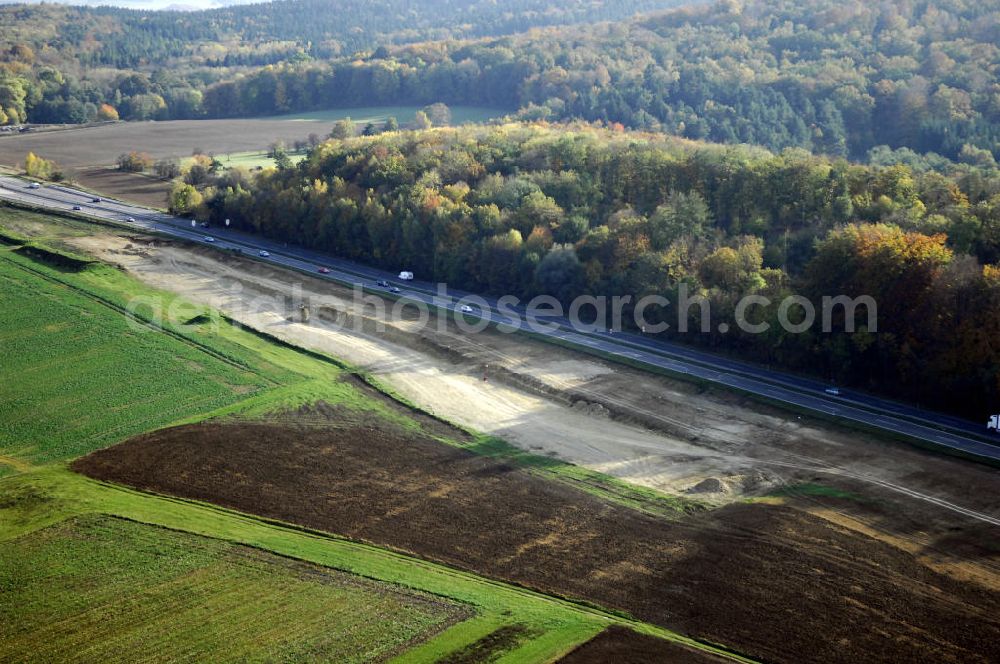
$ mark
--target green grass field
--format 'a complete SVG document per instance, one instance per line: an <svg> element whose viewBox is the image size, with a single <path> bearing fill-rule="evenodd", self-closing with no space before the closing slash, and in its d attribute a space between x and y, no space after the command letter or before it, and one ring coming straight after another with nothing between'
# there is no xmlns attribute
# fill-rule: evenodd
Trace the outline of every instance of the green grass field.
<svg viewBox="0 0 1000 664"><path fill-rule="evenodd" d="M365 662L382 657L453 621L465 618L469 610L457 603L219 540L104 516L74 518L0 545L0 586L5 590L0 615L5 637L0 641L0 660L51 662L82 658L112 662L127 652L132 659L167 661L189 660L294 662L311 661Z"/></svg>
<svg viewBox="0 0 1000 664"><path fill-rule="evenodd" d="M264 150L240 153L216 155L216 158L223 164L223 168L229 169L231 168L240 167L252 170L259 168L271 168L275 166L275 162L273 158L268 155L268 151ZM305 159L306 155L304 152L290 152L288 155L294 165Z"/></svg>
<svg viewBox="0 0 1000 664"><path fill-rule="evenodd" d="M267 386L267 380L247 369L210 354L183 340L131 322L119 312L31 269L30 262L7 251L0 263L0 286L5 304L0 311L0 345L4 350L5 375L17 378L0 382L0 454L18 457L36 463L71 458L195 413L209 411L247 397Z"/></svg>
<svg viewBox="0 0 1000 664"><path fill-rule="evenodd" d="M365 649L384 644L399 661L430 662L460 650L499 629L514 626L528 635L500 657L503 662L552 661L614 622L660 637L691 643L676 634L599 609L540 594L366 544L270 522L212 505L148 494L91 480L67 469L70 459L155 428L235 414L248 417L322 400L370 418L390 419L398 426L420 428L420 423L341 379L348 370L333 359L295 349L229 323L217 313L148 287L109 266L97 264L71 270L16 251L17 239L0 247L0 342L4 350L4 380L0 392L0 659L59 660L71 652L80 661L106 661L147 648L151 659L280 660L276 652L343 661L343 653L377 653ZM470 448L481 454L505 456L556 480L574 482L607 498L664 513L678 507L590 472L547 463L480 436ZM62 233L76 234L84 224L0 208L0 227L26 234L39 246L59 247ZM177 321L142 333L128 321L129 302L139 297L146 303L134 311L140 323L160 319L167 310L178 311ZM458 603L471 615L412 648L401 646L453 614ZM304 561L323 567L303 581L293 561ZM410 590L441 598L434 609L425 608ZM186 643L197 649L154 657L163 648ZM242 546L254 547L251 568Z"/></svg>

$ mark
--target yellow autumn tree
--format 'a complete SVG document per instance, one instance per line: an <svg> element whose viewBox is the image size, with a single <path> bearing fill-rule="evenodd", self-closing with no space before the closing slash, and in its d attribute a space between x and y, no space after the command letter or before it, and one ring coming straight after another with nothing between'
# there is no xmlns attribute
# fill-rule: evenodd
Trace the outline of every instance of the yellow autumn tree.
<svg viewBox="0 0 1000 664"><path fill-rule="evenodd" d="M43 179L51 179L53 175L57 170L53 161L47 160L36 155L32 152L28 152L25 158L24 167L25 171L28 176Z"/></svg>
<svg viewBox="0 0 1000 664"><path fill-rule="evenodd" d="M170 211L176 214L193 214L203 202L202 194L192 185L180 181L175 183L169 196L169 207Z"/></svg>
<svg viewBox="0 0 1000 664"><path fill-rule="evenodd" d="M99 120L106 121L119 121L119 115L116 109L109 104L105 103L98 108L97 116Z"/></svg>

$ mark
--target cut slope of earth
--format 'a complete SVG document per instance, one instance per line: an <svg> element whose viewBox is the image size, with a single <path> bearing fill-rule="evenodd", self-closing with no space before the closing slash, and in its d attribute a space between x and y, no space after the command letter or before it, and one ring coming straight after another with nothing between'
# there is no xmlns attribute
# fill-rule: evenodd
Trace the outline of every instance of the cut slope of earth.
<svg viewBox="0 0 1000 664"><path fill-rule="evenodd" d="M256 422L216 422L182 427L149 434L74 462L74 468L92 477L222 505L385 545L552 593L593 601L768 661L855 662L865 660L921 662L984 662L1000 658L1000 593L934 573L905 552L788 507L762 504L734 504L707 514L670 521L607 503L573 488L544 480L503 462L476 456L416 434L355 425L320 427L313 418L309 427Z"/></svg>
<svg viewBox="0 0 1000 664"><path fill-rule="evenodd" d="M91 516L77 518L0 544L0 582L5 600L0 603L0 660L32 662L77 661L118 661L125 652L132 661L323 661L356 662L379 660L405 650L472 614L467 606L227 542L109 517Z"/></svg>

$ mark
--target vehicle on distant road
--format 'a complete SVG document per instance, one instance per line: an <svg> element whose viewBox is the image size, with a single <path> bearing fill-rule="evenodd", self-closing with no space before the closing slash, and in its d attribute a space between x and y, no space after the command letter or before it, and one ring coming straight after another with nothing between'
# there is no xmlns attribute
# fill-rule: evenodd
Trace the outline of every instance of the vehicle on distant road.
<svg viewBox="0 0 1000 664"><path fill-rule="evenodd" d="M473 308L469 305L462 305L460 309L461 313L466 314L470 314L474 313L474 312Z"/></svg>
<svg viewBox="0 0 1000 664"><path fill-rule="evenodd" d="M214 243L215 241L214 237L208 236L203 237L204 241L210 243Z"/></svg>
<svg viewBox="0 0 1000 664"><path fill-rule="evenodd" d="M130 216L126 218L125 221L131 223L135 223L136 221L137 220L133 217Z"/></svg>
<svg viewBox="0 0 1000 664"><path fill-rule="evenodd" d="M73 211L81 211L82 209L83 208L79 205L74 205L72 208Z"/></svg>
<svg viewBox="0 0 1000 664"><path fill-rule="evenodd" d="M401 292L400 288L395 286L391 286L388 290L392 293L397 294Z"/></svg>
<svg viewBox="0 0 1000 664"><path fill-rule="evenodd" d="M199 225L203 228L209 228L209 223L207 222L203 222Z"/></svg>
<svg viewBox="0 0 1000 664"><path fill-rule="evenodd" d="M987 431L992 431L1000 434L1000 415L993 415L988 422L987 427Z"/></svg>
<svg viewBox="0 0 1000 664"><path fill-rule="evenodd" d="M34 182L29 185L30 190L31 189L38 189L40 188L40 184L36 182Z"/></svg>
<svg viewBox="0 0 1000 664"><path fill-rule="evenodd" d="M833 396L840 396L841 394L839 388L827 388L825 391L826 394Z"/></svg>
<svg viewBox="0 0 1000 664"><path fill-rule="evenodd" d="M390 284L386 281L384 280L380 280L376 282L376 286L383 288L389 288Z"/></svg>
<svg viewBox="0 0 1000 664"><path fill-rule="evenodd" d="M264 258L270 257L270 253L268 251L264 250L260 250L257 254L261 257L266 257Z"/></svg>
<svg viewBox="0 0 1000 664"><path fill-rule="evenodd" d="M405 281L411 281L415 278L413 272L405 271L399 273L399 279Z"/></svg>
<svg viewBox="0 0 1000 664"><path fill-rule="evenodd" d="M94 197L92 200L93 203L101 203L102 201L103 200L99 197Z"/></svg>
<svg viewBox="0 0 1000 664"><path fill-rule="evenodd" d="M330 269L326 267L320 267L318 270L319 273L324 274L328 274L330 273Z"/></svg>

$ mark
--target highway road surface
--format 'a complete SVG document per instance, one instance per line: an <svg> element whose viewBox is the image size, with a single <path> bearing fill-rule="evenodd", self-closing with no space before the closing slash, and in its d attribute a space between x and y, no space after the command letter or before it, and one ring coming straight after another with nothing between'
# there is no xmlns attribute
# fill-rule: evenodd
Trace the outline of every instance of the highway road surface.
<svg viewBox="0 0 1000 664"><path fill-rule="evenodd" d="M578 331L565 318L536 316L544 327L530 326L532 333L641 366L660 369L749 393L835 419L851 422L978 458L1000 461L1000 436L986 432L986 422L974 422L853 391L826 392L831 386L816 380L777 371L637 334L605 331ZM438 297L438 285L422 281L399 282L397 274L226 228L192 228L191 220L107 198L95 202L93 194L62 185L45 184L35 188L26 180L0 175L0 197L45 209L74 212L84 218L98 218L224 250L237 250L258 260L311 273L317 277L386 293L375 284L384 280L401 288L400 297L459 313L470 293L448 288L449 299ZM497 299L480 298L465 315L468 320L525 328L528 317L523 307L499 308ZM319 273L321 266L330 272Z"/></svg>

